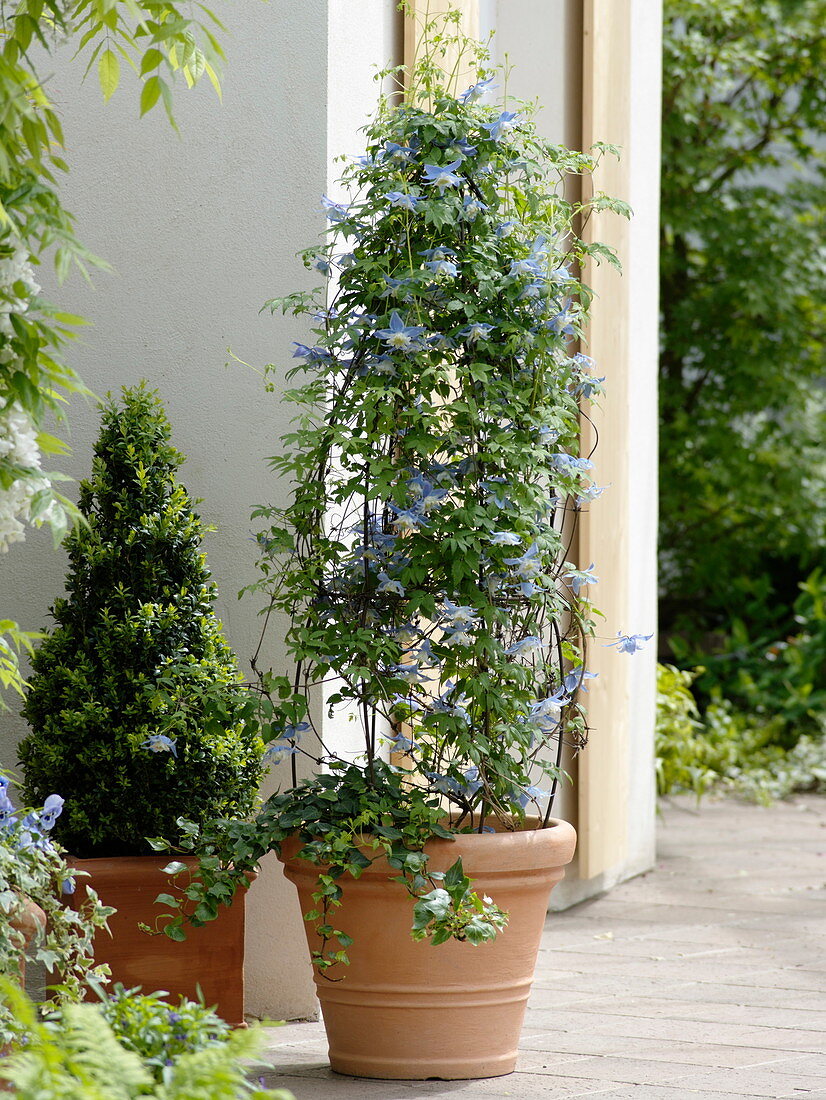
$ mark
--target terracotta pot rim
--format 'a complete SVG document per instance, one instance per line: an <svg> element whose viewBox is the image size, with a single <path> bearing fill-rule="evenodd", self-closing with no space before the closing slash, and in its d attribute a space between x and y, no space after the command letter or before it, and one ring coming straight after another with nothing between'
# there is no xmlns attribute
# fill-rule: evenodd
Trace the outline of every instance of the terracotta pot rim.
<svg viewBox="0 0 826 1100"><path fill-rule="evenodd" d="M572 860L576 845L576 832L571 824L561 819L551 819L547 827L488 833L456 833L453 840L430 838L423 847L430 857L430 865L433 870L446 870L460 855L472 862L472 869L466 867L466 872L472 876L492 870L510 874L515 871L565 866ZM295 834L282 842L280 860L294 872L300 868L311 869L314 877L321 866L299 858L297 854L307 842ZM376 855L371 866L363 872L362 877L394 875L399 872L390 867L383 855ZM365 852L373 853L368 847Z"/></svg>
<svg viewBox="0 0 826 1100"><path fill-rule="evenodd" d="M116 871L118 877L144 877L147 868L153 860L157 867L157 872L161 875L165 866L172 862L180 862L193 869L198 864L198 856L167 854L99 857L84 858L67 855L67 861L71 867L87 872L97 877ZM258 871L247 871L246 876L251 883L258 877Z"/></svg>

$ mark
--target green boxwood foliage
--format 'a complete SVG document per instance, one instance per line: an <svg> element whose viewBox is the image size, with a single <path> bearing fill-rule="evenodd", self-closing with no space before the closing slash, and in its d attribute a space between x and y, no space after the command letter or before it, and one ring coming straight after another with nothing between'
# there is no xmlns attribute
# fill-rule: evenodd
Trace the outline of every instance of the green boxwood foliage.
<svg viewBox="0 0 826 1100"><path fill-rule="evenodd" d="M24 713L32 729L20 746L27 798L36 803L56 789L67 800L56 832L61 842L78 856L115 855L149 851L145 836L177 834L176 820L181 814L200 823L216 815L242 814L251 808L260 776L262 749L236 662L213 611L215 592L200 544L205 529L176 473L184 457L170 444L170 426L157 395L144 385L123 391L122 406L111 400L102 406L102 427L89 480L82 481L79 508L86 521L65 539L70 561L66 595L51 608L57 624L37 649Z"/></svg>

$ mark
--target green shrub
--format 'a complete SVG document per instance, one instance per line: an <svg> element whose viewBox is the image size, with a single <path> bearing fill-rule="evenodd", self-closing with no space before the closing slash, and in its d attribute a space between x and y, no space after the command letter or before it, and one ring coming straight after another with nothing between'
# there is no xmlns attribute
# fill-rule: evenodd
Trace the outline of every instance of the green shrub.
<svg viewBox="0 0 826 1100"><path fill-rule="evenodd" d="M690 689L697 674L660 663L657 670L656 749L656 773L658 794L665 795L676 789L692 790L700 797L713 782L714 777L702 760L702 743L699 734L702 728L696 703Z"/></svg>
<svg viewBox="0 0 826 1100"><path fill-rule="evenodd" d="M720 653L702 658L704 669L696 682L701 699L727 698L737 709L765 720L778 719L776 743L782 747L791 750L802 735L818 737L822 732L822 718L826 711L826 578L821 570L816 570L799 586L800 592L793 605L794 633L782 638L771 635L751 637L743 619L735 619ZM687 654L691 660L696 654Z"/></svg>
<svg viewBox="0 0 826 1100"><path fill-rule="evenodd" d="M138 1054L158 1082L163 1079L164 1068L181 1055L206 1048L225 1041L231 1030L228 1024L202 1003L189 1000L182 995L174 1005L163 999L167 995L161 991L149 994L141 994L139 989L125 989L119 982L108 995L104 994L100 1008L104 1017L123 1047Z"/></svg>
<svg viewBox="0 0 826 1100"><path fill-rule="evenodd" d="M270 1090L249 1082L241 1062L255 1054L260 1038L254 1030L237 1030L219 1040L171 1057L159 1073L151 1058L145 1059L137 1033L131 1033L125 1016L120 1018L116 1028L106 1019L106 1010L98 1004L69 1005L45 1023L38 1023L33 1006L10 983L1 983L0 993L9 1003L28 1042L0 1062L0 1078L12 1082L19 1100L133 1100L139 1096L164 1100L295 1100L286 1090Z"/></svg>
<svg viewBox="0 0 826 1100"><path fill-rule="evenodd" d="M102 424L90 479L81 483L79 508L86 521L65 539L70 561L66 594L51 610L57 624L35 651L29 692L23 712L32 729L19 748L28 800L36 802L58 789L68 803L56 831L61 842L77 856L114 855L149 851L145 836L177 835L176 819L183 814L199 823L217 816L243 814L252 807L260 775L262 747L235 659L224 638L213 608L215 593L200 545L204 528L175 472L184 459L170 444L170 427L158 397L144 386L124 390L122 406L111 400L102 407Z"/></svg>
<svg viewBox="0 0 826 1100"><path fill-rule="evenodd" d="M689 672L665 665L658 665L656 744L657 789L660 796L687 790L701 797L712 790L726 791L766 804L800 790L826 790L826 720L820 715L818 736L803 735L790 749L779 744L785 721L780 714L769 717L738 711L729 700L719 700L710 704L701 716L690 688L702 669Z"/></svg>

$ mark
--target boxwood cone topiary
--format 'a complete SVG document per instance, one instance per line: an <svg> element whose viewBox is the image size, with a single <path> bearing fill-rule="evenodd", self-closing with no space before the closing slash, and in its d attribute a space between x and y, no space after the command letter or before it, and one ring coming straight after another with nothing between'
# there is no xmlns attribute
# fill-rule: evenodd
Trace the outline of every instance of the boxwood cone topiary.
<svg viewBox="0 0 826 1100"><path fill-rule="evenodd" d="M95 451L91 478L81 483L79 508L88 525L79 526L64 541L70 560L66 595L51 608L56 625L37 648L24 712L32 731L19 746L27 799L35 804L57 789L67 802L54 833L78 857L149 853L146 836L176 836L179 815L201 823L217 816L243 814L251 810L261 773L262 746L235 658L224 637L213 607L216 592L200 545L205 528L176 473L184 458L170 443L171 428L157 394L143 383L102 405L102 428Z"/></svg>

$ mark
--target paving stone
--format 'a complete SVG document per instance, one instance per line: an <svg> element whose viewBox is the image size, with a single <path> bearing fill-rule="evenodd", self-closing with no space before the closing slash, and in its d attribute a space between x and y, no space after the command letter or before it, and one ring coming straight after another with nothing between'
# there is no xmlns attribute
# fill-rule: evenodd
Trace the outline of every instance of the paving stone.
<svg viewBox="0 0 826 1100"><path fill-rule="evenodd" d="M788 1068L789 1072L800 1074L804 1076L809 1075L826 1078L826 1053L822 1053L815 1055L809 1055L795 1058L788 1063Z"/></svg>
<svg viewBox="0 0 826 1100"><path fill-rule="evenodd" d="M539 1051L529 1055L526 1051L519 1061L519 1071L541 1072L557 1078L588 1079L614 1083L641 1084L677 1083L680 1079L697 1073L696 1065L674 1061L666 1063L628 1057L607 1055L587 1057L577 1057L564 1062L554 1062L551 1056L543 1056Z"/></svg>
<svg viewBox="0 0 826 1100"><path fill-rule="evenodd" d="M811 1066L819 1064L822 1056L741 1045L720 1045L709 1042L691 1043L672 1040L665 1042L654 1039L630 1039L626 1036L595 1034L584 1035L577 1033L566 1035L548 1032L525 1032L520 1046L526 1052L533 1049L552 1055L606 1055L658 1062L679 1063L723 1069L742 1067L766 1067L770 1065L787 1065L802 1074L817 1074Z"/></svg>
<svg viewBox="0 0 826 1100"><path fill-rule="evenodd" d="M711 1071L686 1077L679 1081L680 1088L702 1090L727 1097L745 1094L772 1098L772 1100L785 1100L790 1097L798 1097L812 1100L826 1096L826 1089L822 1077L793 1075L767 1070L761 1067L754 1069L740 1069L722 1072Z"/></svg>

